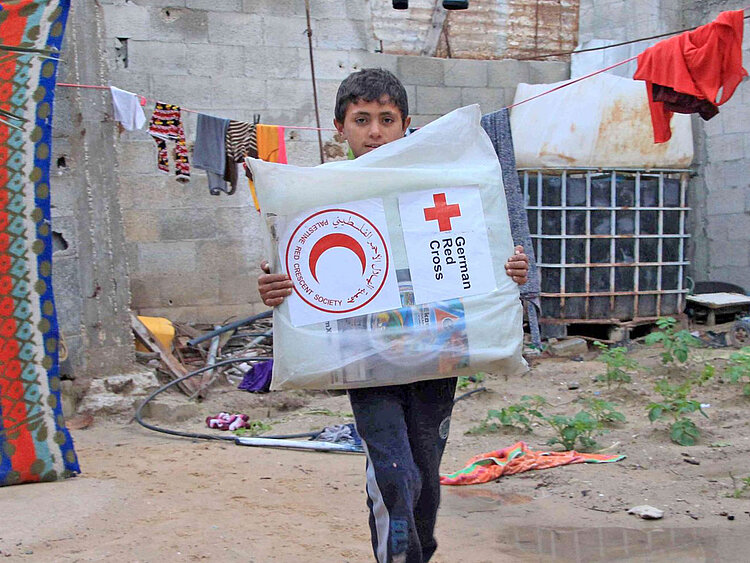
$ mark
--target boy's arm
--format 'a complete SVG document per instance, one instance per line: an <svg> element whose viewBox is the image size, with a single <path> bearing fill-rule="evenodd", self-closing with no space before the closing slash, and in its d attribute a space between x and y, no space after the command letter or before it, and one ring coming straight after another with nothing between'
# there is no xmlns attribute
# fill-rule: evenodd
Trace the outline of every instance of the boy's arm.
<svg viewBox="0 0 750 563"><path fill-rule="evenodd" d="M272 307L280 305L287 296L291 295L293 284L289 277L285 274L270 274L270 270L267 261L263 261L260 266L264 273L258 277L258 287L261 298L263 302L266 306ZM515 246L515 252L513 256L509 258L505 265L506 272L518 285L522 285L527 282L529 265L528 257L524 254L523 246Z"/></svg>
<svg viewBox="0 0 750 563"><path fill-rule="evenodd" d="M292 293L293 284L289 277L285 274L271 274L268 262L264 260L261 262L260 267L264 273L258 277L258 289L262 300L265 305L271 307L280 305L286 297Z"/></svg>

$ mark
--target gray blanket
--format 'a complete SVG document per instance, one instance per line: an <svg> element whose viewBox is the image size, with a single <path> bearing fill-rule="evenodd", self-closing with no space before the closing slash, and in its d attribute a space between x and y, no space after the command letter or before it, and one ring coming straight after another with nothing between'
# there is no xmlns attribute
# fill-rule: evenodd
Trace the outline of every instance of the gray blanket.
<svg viewBox="0 0 750 563"><path fill-rule="evenodd" d="M481 124L493 143L502 171L502 178L505 191L511 230L515 245L522 245L526 254L529 258L529 269L528 282L521 287L521 298L529 304L527 310L532 340L537 347L541 345L537 317L540 304L540 277L535 259L534 248L530 234L526 208L517 173L509 115L509 111L505 108L486 115L481 118Z"/></svg>

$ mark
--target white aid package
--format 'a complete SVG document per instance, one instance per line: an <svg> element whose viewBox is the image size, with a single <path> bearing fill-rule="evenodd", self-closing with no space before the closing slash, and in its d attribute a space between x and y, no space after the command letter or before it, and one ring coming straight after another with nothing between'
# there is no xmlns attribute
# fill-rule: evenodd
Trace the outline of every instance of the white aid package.
<svg viewBox="0 0 750 563"><path fill-rule="evenodd" d="M271 389L340 389L398 384L485 371L514 374L527 368L522 356L522 309L517 286L505 272L504 263L514 253L500 167L490 140L480 125L480 108L475 105L456 110L413 133L353 160L333 162L310 168L246 159L252 173L266 231L267 252L273 273L287 273L295 285L292 293L274 312L274 362Z"/></svg>

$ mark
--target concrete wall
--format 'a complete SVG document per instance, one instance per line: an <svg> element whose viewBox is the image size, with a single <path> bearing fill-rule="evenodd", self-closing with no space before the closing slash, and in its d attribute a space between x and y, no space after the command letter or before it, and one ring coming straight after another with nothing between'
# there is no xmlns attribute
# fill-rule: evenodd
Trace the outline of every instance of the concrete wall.
<svg viewBox="0 0 750 563"><path fill-rule="evenodd" d="M253 210L249 190L241 183L235 195L210 196L204 172L192 169L192 182L183 185L156 170L156 146L146 131L117 131L108 92L59 88L56 98L54 161L61 160L53 186L54 224L68 246L55 254L56 293L61 322L78 370L92 374L119 373L121 356L132 356L132 341L127 323L127 301L140 314L165 316L176 321L222 322L264 310L256 290L257 265L264 256L257 213ZM303 0L103 0L73 4L60 82L108 84L196 111L247 121L259 112L264 123L285 125L289 162L300 165L319 164L317 133L293 127L315 125ZM373 31L378 19L375 0L312 0L313 40L322 125L330 128L336 88L345 75L364 67L379 66L394 71L406 84L414 125L422 125L457 107L478 102L487 113L511 102L517 82L553 82L569 76L566 62L480 61L393 55L373 52L380 45ZM322 133L327 158L343 158L346 149L330 130ZM121 345L110 366L92 352L109 350L114 336ZM196 113L183 113L189 145L194 140Z"/></svg>
<svg viewBox="0 0 750 563"><path fill-rule="evenodd" d="M692 207L690 231L693 236L690 246L691 267L690 274L696 281L709 280L731 282L750 290L750 83L745 79L730 101L721 106L719 115L706 122L694 116L695 159L693 165L697 174L690 182L689 202ZM712 21L721 11L743 9L746 3L740 0L679 1L675 0L635 0L631 2L616 0L581 0L580 35L582 43L597 39L621 41L701 25ZM649 42L637 44L616 54L613 50L602 51L601 61L611 63L639 53ZM750 35L746 21L743 48L744 67L750 67ZM632 76L635 67L617 69L623 76Z"/></svg>
<svg viewBox="0 0 750 563"><path fill-rule="evenodd" d="M93 376L133 371L133 339L130 328L129 306L130 300L125 241L118 198L115 151L115 128L110 118L110 100L99 91L58 88L54 107L51 191L53 242L53 283L60 329L67 345L71 367L75 374ZM95 10L74 9L73 17L69 18L58 76L59 82L106 83L107 68L90 41L101 33L101 22Z"/></svg>

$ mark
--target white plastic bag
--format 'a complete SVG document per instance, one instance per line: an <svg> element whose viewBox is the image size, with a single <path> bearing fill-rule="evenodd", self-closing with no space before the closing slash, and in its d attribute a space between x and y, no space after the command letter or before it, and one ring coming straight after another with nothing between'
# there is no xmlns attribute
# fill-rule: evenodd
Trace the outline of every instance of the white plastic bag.
<svg viewBox="0 0 750 563"><path fill-rule="evenodd" d="M339 161L311 168L281 165L248 158L267 232L267 251L273 272L287 272L295 283L295 292L274 310L274 367L271 389L304 388L322 389L367 387L405 383L490 370L514 375L527 367L522 357L522 308L517 287L503 268L513 249L500 168L490 140L481 127L479 106L474 105L454 111L412 134L351 161Z"/></svg>

